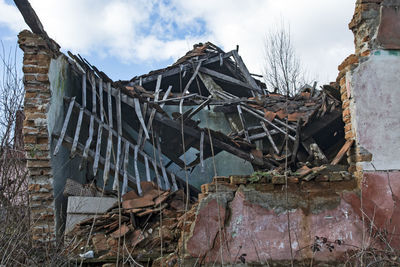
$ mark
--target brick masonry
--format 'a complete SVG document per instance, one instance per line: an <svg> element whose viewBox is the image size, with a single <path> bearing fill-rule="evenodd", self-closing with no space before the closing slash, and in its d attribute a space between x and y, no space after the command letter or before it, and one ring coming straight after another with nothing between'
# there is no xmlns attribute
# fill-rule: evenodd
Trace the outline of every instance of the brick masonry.
<svg viewBox="0 0 400 267"><path fill-rule="evenodd" d="M24 109L25 115L25 119L23 125L23 136L29 174L29 200L31 211L31 228L33 240L44 242L53 242L56 238L54 199L53 188L53 178L50 161L50 140L47 125L47 114L50 102L51 95L48 74L51 59L57 55L57 51L53 51L49 48L48 41L37 35L27 30L23 30L18 36L18 41L20 48L24 51L23 64L25 95Z"/></svg>
<svg viewBox="0 0 400 267"><path fill-rule="evenodd" d="M349 29L353 31L354 36L355 52L349 56L339 65L338 69L339 73L336 82L339 85L341 96L343 112L342 117L345 124L345 140L356 140L356 136L352 121L352 111L354 107L354 100L350 88L352 71L356 69L360 63L364 61L370 56L371 52L376 46L376 42L374 38L378 29L380 21L380 10L383 0L357 0L356 5L355 12L351 21L349 24ZM362 168L357 167L357 163L364 161L370 161L372 156L369 152L355 144L347 153L349 166L349 171L355 175L360 185L363 175Z"/></svg>

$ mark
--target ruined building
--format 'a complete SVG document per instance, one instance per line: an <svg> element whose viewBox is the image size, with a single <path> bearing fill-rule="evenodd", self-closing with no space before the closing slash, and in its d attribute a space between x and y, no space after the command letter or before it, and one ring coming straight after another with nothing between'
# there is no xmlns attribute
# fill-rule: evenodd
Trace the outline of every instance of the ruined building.
<svg viewBox="0 0 400 267"><path fill-rule="evenodd" d="M31 31L25 30L19 34L19 44L24 53L25 114L24 141L27 159L33 238L38 242L62 242L73 255L92 255L84 261L101 262L129 259L144 263L198 264L271 263L287 263L292 261L339 262L348 259L361 248L400 250L400 163L400 122L398 118L400 93L400 17L398 1L378 0L357 0L355 14L349 25L355 36L355 52L340 65L336 83L319 87L305 85L297 96L288 97L268 92L262 82L249 72L237 50L226 52L209 42L194 45L193 49L172 65L126 81L113 81L104 73L78 55L61 53L59 45L47 35L33 10L26 1L15 1Z"/></svg>

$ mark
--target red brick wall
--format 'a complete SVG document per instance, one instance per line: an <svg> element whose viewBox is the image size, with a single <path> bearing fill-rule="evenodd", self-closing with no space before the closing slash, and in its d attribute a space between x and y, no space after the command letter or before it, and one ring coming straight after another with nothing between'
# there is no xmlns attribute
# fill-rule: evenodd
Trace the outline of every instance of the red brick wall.
<svg viewBox="0 0 400 267"><path fill-rule="evenodd" d="M25 95L24 110L25 114L25 118L23 126L23 136L29 174L29 199L31 211L31 229L34 240L39 241L47 242L55 240L55 217L53 187L53 179L50 161L50 150L49 137L47 125L47 113L50 102L51 95L48 74L51 59L55 54L49 47L47 41L39 36L24 29L18 36L18 42L20 47L24 52L23 64Z"/></svg>

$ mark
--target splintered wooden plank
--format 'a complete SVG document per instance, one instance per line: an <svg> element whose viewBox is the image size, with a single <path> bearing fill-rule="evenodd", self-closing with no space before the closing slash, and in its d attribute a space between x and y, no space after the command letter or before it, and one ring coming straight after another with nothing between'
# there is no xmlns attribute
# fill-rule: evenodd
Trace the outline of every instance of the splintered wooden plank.
<svg viewBox="0 0 400 267"><path fill-rule="evenodd" d="M178 190L178 187L176 182L176 178L174 173L170 173L172 182L173 183L173 187L171 188L173 188L173 192Z"/></svg>
<svg viewBox="0 0 400 267"><path fill-rule="evenodd" d="M104 171L103 176L104 185L105 187L109 178L110 163L112 146L112 134L110 130L107 132L109 132L107 144L106 155Z"/></svg>
<svg viewBox="0 0 400 267"><path fill-rule="evenodd" d="M182 93L182 96L185 96L186 92L187 93L190 86L193 81L197 75L201 66L202 62L203 61L199 61L197 66L193 74L188 82L185 87ZM183 103L184 99L182 99L180 100L179 109L180 113L183 114Z"/></svg>
<svg viewBox="0 0 400 267"><path fill-rule="evenodd" d="M94 75L91 76L92 80L91 78L92 88L92 113L95 114L96 114L97 111L96 110L97 107L95 106L97 105L96 98L96 80Z"/></svg>
<svg viewBox="0 0 400 267"><path fill-rule="evenodd" d="M101 150L101 149L102 131L103 127L101 123L99 123L97 138L96 144L96 148L94 161L93 166L93 172L94 176L96 176L98 168L98 166Z"/></svg>
<svg viewBox="0 0 400 267"><path fill-rule="evenodd" d="M162 77L162 75L158 75L156 84L155 93L155 100L153 101L157 102L159 97L161 83Z"/></svg>
<svg viewBox="0 0 400 267"><path fill-rule="evenodd" d="M129 149L130 145L129 142L125 142L125 151L123 167L124 172L123 179L122 194L120 195L124 195L127 191L128 183L128 178L127 176L128 172L129 154Z"/></svg>
<svg viewBox="0 0 400 267"><path fill-rule="evenodd" d="M74 137L73 144L71 150L71 156L73 157L75 154L79 138L81 126L82 123L83 113L84 108L81 108L79 114L76 128Z"/></svg>
<svg viewBox="0 0 400 267"><path fill-rule="evenodd" d="M140 103L138 98L134 98L135 111L138 118L140 122L142 127L143 127L145 133L146 139L149 139L149 135L143 118L141 110Z"/></svg>
<svg viewBox="0 0 400 267"><path fill-rule="evenodd" d="M313 138L308 138L307 140L303 140L300 142L304 145L303 146L309 154L314 156L314 157L319 159L324 163L328 163L328 161L325 155L321 149Z"/></svg>
<svg viewBox="0 0 400 267"><path fill-rule="evenodd" d="M150 182L151 181L150 170L149 165L148 158L145 154L144 156L145 167L146 173L146 180Z"/></svg>
<svg viewBox="0 0 400 267"><path fill-rule="evenodd" d="M156 133L156 141L158 154L160 166L161 167L163 176L166 189L170 189L170 185L167 174L165 168L163 164L162 157L161 147L158 133Z"/></svg>
<svg viewBox="0 0 400 267"><path fill-rule="evenodd" d="M267 137L275 152L275 153L279 154L279 151L271 135L264 122L260 122L261 125Z"/></svg>
<svg viewBox="0 0 400 267"><path fill-rule="evenodd" d="M166 101L168 98L168 97L172 90L172 86L170 85L167 90L163 97L162 101ZM165 102L162 102L160 105L161 108L163 108L165 104Z"/></svg>
<svg viewBox="0 0 400 267"><path fill-rule="evenodd" d="M108 123L111 128L113 128L113 122L112 111L112 107L111 88L111 84L109 81L107 84L107 91L108 107Z"/></svg>
<svg viewBox="0 0 400 267"><path fill-rule="evenodd" d="M157 184L160 189L164 188L162 186L160 177L158 171L157 165L155 160L151 159L151 160L153 167L153 168L155 172L157 183Z"/></svg>
<svg viewBox="0 0 400 267"><path fill-rule="evenodd" d="M85 109L86 105L86 90L87 84L86 86L87 80L86 82L87 76L85 72L83 75L82 73L82 105Z"/></svg>
<svg viewBox="0 0 400 267"><path fill-rule="evenodd" d="M99 81L99 91L100 107L100 116L102 123L104 120L104 112L103 101L104 103L103 98L103 81L101 78Z"/></svg>
<svg viewBox="0 0 400 267"><path fill-rule="evenodd" d="M122 122L121 105L121 92L119 89L117 95L116 100L117 118L118 135L122 135Z"/></svg>
<svg viewBox="0 0 400 267"><path fill-rule="evenodd" d="M70 118L75 102L75 98L74 96L69 104L69 105L66 116L65 117L63 125L60 136L60 138L59 138L53 153L54 157L57 154L64 138L68 125Z"/></svg>
<svg viewBox="0 0 400 267"><path fill-rule="evenodd" d="M354 140L347 140L346 142L340 150L332 161L331 164L334 165L338 164L346 153L350 148L354 142Z"/></svg>
<svg viewBox="0 0 400 267"><path fill-rule="evenodd" d="M121 136L119 135L118 134L117 147L116 163L115 166L116 166L114 174L113 190L118 190L119 188L119 183L118 179L119 175L120 162L121 146Z"/></svg>
<svg viewBox="0 0 400 267"><path fill-rule="evenodd" d="M207 105L211 102L212 95L210 95L207 99L200 104L196 109L191 112L190 113L184 120L188 120L190 119L199 112Z"/></svg>
<svg viewBox="0 0 400 267"><path fill-rule="evenodd" d="M137 163L138 157L138 148L137 144L134 148L134 165L135 175L137 187L138 194L141 196L142 195L142 191L141 188L139 172Z"/></svg>
<svg viewBox="0 0 400 267"><path fill-rule="evenodd" d="M92 142L93 138L94 126L94 117L92 114L90 117L89 134L89 136L86 142L85 147L83 153L83 160L86 160L88 156L88 151Z"/></svg>
<svg viewBox="0 0 400 267"><path fill-rule="evenodd" d="M237 109L240 120L245 134L245 139L250 143L249 135L248 131L246 127L245 120L243 116L242 110L240 106L241 105L237 105Z"/></svg>

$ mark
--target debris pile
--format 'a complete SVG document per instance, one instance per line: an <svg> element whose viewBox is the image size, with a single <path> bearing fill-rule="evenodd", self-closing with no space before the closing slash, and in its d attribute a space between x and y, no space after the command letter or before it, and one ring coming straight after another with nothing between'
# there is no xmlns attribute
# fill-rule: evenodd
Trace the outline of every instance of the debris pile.
<svg viewBox="0 0 400 267"><path fill-rule="evenodd" d="M121 259L133 258L138 261L153 261L161 255L165 255L176 251L177 246L181 231L188 220L187 215L184 215L185 211L191 208L191 202L186 208L186 196L182 189L174 192L161 190L153 182L142 182L142 196L138 196L135 191L130 191L123 195L120 209L117 204L105 213L85 220L77 224L73 230L69 232L67 238L69 241L68 252L72 252L76 255L85 255L89 250L94 252L92 261L98 261L102 262L115 260L119 252Z"/></svg>

